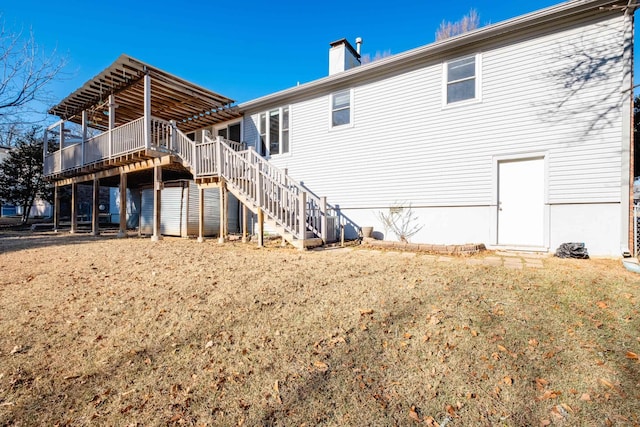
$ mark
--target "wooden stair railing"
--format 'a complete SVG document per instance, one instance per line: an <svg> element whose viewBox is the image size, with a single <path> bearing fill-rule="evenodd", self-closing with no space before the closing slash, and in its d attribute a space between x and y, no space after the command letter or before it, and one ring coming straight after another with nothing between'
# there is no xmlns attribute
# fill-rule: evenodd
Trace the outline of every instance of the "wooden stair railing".
<svg viewBox="0 0 640 427"><path fill-rule="evenodd" d="M215 176L223 178L228 188L239 200L253 211L262 210L267 218L273 221L277 228L290 235L291 239L304 243L309 232L327 242L327 220L329 213L333 208L327 205L325 197L319 197L309 192L284 171L276 167L250 147L246 150L243 144L217 137L214 141L205 137L204 142L195 144L171 122L170 150L180 157L196 178Z"/></svg>

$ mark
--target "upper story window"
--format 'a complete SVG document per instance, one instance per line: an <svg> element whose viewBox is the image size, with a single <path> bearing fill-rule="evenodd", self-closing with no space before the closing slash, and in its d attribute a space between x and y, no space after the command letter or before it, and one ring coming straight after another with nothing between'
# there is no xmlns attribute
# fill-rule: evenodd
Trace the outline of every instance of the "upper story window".
<svg viewBox="0 0 640 427"><path fill-rule="evenodd" d="M331 127L335 127L349 125L352 123L352 91L349 89L336 92L331 95Z"/></svg>
<svg viewBox="0 0 640 427"><path fill-rule="evenodd" d="M259 126L260 142L259 152L263 155L273 155L289 153L289 107L281 107L259 114L259 118L258 122Z"/></svg>
<svg viewBox="0 0 640 427"><path fill-rule="evenodd" d="M446 104L450 104L467 100L479 99L479 71L480 55L471 56L446 62Z"/></svg>

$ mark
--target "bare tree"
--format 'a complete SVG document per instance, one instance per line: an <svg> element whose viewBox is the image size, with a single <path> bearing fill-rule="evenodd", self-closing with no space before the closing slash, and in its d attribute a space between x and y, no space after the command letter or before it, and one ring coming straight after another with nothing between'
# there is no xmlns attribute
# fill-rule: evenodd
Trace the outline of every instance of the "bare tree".
<svg viewBox="0 0 640 427"><path fill-rule="evenodd" d="M49 101L46 86L59 75L66 63L65 59L58 56L55 50L48 55L36 44L32 30L26 34L22 31L18 32L8 31L3 25L0 31L0 122L3 145L10 145L15 136L16 127L32 124L37 120L34 113L43 113L43 105Z"/></svg>
<svg viewBox="0 0 640 427"><path fill-rule="evenodd" d="M361 60L361 64L365 64L377 61L386 57L388 57L392 55L391 50L385 50L383 51L376 51L376 52L373 57L369 53L365 54L362 55Z"/></svg>
<svg viewBox="0 0 640 427"><path fill-rule="evenodd" d="M446 21L442 21L435 35L436 41L440 41L449 38L474 30L480 27L480 18L478 12L473 8L459 20L455 22Z"/></svg>
<svg viewBox="0 0 640 427"><path fill-rule="evenodd" d="M399 241L404 243L408 243L410 238L416 234L422 229L424 225L418 224L419 217L414 213L410 202L405 208L406 203L396 203L389 208L388 213L382 212L378 212L378 217L383 224L386 232L390 231L395 234Z"/></svg>

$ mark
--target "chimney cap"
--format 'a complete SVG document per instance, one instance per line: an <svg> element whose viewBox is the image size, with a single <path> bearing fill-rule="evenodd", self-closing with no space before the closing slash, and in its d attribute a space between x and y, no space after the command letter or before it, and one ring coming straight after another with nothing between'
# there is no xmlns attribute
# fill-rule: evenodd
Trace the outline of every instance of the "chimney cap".
<svg viewBox="0 0 640 427"><path fill-rule="evenodd" d="M346 38L341 38L343 39L340 39L330 43L330 46L333 48L341 45L345 45L346 48L350 50L353 55L359 60L361 56L357 51L349 42Z"/></svg>

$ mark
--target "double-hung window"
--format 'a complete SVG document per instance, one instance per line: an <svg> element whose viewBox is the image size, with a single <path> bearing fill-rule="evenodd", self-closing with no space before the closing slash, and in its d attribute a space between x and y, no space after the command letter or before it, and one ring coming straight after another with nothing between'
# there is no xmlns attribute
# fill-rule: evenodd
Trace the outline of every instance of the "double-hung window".
<svg viewBox="0 0 640 427"><path fill-rule="evenodd" d="M336 92L331 95L331 127L345 126L352 124L352 91L349 89Z"/></svg>
<svg viewBox="0 0 640 427"><path fill-rule="evenodd" d="M469 100L479 99L479 87L478 83L479 79L479 69L480 55L474 55L450 61L445 64L446 92L446 104L452 104L458 102Z"/></svg>
<svg viewBox="0 0 640 427"><path fill-rule="evenodd" d="M260 142L259 152L263 155L273 155L289 153L289 107L283 107L270 110L259 114L258 121L259 126Z"/></svg>

